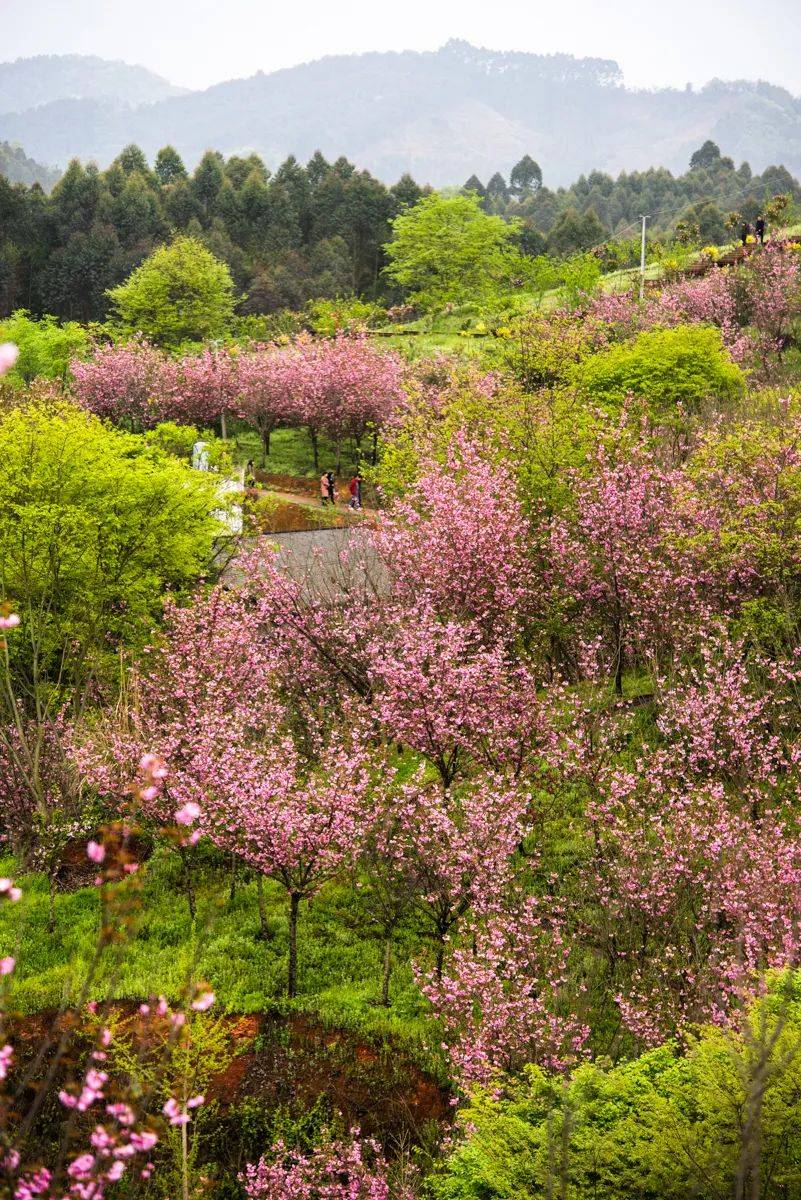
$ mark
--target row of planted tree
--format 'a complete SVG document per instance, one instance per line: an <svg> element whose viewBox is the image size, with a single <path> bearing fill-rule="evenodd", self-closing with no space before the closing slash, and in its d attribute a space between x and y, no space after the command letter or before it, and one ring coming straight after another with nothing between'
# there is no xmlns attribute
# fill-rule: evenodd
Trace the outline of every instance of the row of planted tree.
<svg viewBox="0 0 801 1200"><path fill-rule="evenodd" d="M300 426L308 431L317 468L319 435L326 434L335 445L338 458L344 441L351 440L360 452L367 434L375 434L391 413L402 393L402 366L396 355L378 350L366 337L340 335L330 339L299 338L284 345L256 346L238 351L207 348L199 353L173 358L143 340L100 346L87 361L75 360L70 367L77 403L99 416L129 429L148 429L164 421L202 425L221 424L225 436L226 420L240 417L259 431L265 456L269 455L271 433L280 426Z"/></svg>

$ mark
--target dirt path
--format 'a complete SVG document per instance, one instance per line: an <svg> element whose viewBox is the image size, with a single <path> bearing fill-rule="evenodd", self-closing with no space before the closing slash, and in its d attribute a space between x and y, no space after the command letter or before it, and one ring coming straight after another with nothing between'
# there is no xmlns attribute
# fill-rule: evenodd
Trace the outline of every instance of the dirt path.
<svg viewBox="0 0 801 1200"><path fill-rule="evenodd" d="M332 507L327 504L323 507L319 499L303 494L276 490L268 486L265 486L256 490L263 494L268 494L275 497L281 501L330 512ZM371 514L376 515L378 510L365 505L359 510L351 510L347 502L343 503L337 503L334 507L334 511L341 514L349 514L353 512L355 517L360 510L365 515Z"/></svg>

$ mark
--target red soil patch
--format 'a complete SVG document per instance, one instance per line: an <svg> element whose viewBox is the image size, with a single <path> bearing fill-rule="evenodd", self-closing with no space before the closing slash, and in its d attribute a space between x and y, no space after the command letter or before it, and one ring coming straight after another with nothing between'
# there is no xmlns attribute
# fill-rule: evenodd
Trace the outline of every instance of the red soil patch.
<svg viewBox="0 0 801 1200"><path fill-rule="evenodd" d="M249 491L247 496L255 501L255 505L250 514L260 533L274 533L297 532L331 528L341 528L347 526L349 522L344 512L334 516L327 510L319 515L304 502L298 503L279 500L276 504L262 507L258 503L260 493L256 491Z"/></svg>
<svg viewBox="0 0 801 1200"><path fill-rule="evenodd" d="M258 482L268 488L279 491L290 492L319 501L320 491L319 478L300 477L287 474L278 474L270 473L257 469L254 474Z"/></svg>
<svg viewBox="0 0 801 1200"><path fill-rule="evenodd" d="M287 1018L263 1017L257 1042L235 1056L225 1071L214 1080L207 1093L225 1107L234 1107L247 1099L260 1101L268 1109L291 1105L310 1110L323 1096L333 1109L341 1112L346 1125L359 1125L365 1134L387 1143L399 1138L418 1143L423 1139L427 1127L449 1122L452 1112L449 1093L417 1067L398 1046L368 1044L349 1031L325 1028L304 1015Z"/></svg>

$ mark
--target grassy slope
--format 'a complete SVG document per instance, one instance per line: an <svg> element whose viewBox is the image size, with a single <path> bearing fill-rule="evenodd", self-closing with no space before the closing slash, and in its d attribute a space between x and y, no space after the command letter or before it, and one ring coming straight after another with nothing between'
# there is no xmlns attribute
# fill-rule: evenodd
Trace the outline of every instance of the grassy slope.
<svg viewBox="0 0 801 1200"><path fill-rule="evenodd" d="M416 359L438 351L454 352L472 355L480 354L486 338L473 336L470 328L480 321L480 315L473 309L463 311L458 310L446 317L423 318L398 328L397 334L381 338L381 343L402 351L407 358ZM630 267L607 273L600 279L600 290L611 293L630 291L639 287L639 267ZM518 297L523 308L548 312L558 308L563 299L563 288L550 289L540 297L522 294ZM646 279L659 280L664 272L658 263L651 263L646 268ZM801 223L777 231L784 238L801 237ZM732 243L718 248L721 254L734 247ZM412 336L403 336L403 329L414 331Z"/></svg>
<svg viewBox="0 0 801 1200"><path fill-rule="evenodd" d="M252 458L258 468L263 467L268 473L315 477L318 473L314 468L311 444L307 434L303 429L289 428L276 430L271 437L270 456L264 461L261 439L255 431L242 424L234 430L231 436L236 463L241 464ZM321 435L319 441L319 472L334 468L336 461L335 448L330 440ZM347 444L342 447L341 463L343 476L352 474L357 465L353 446ZM365 443L365 453L371 448Z"/></svg>
<svg viewBox="0 0 801 1200"><path fill-rule="evenodd" d="M106 958L92 988L93 998L141 999L161 994L178 999L190 973L209 982L218 996L219 1010L243 1013L267 1011L288 1004L283 997L287 964L286 903L281 887L265 880L269 936L260 940L255 881L239 884L233 905L229 903L229 870L214 853L206 851L197 870L198 917L193 927L181 885L180 861L174 851L159 848L145 869L142 908L135 936L126 941L118 963ZM299 995L293 1007L317 1014L324 1023L352 1028L368 1036L401 1038L423 1067L442 1073L438 1053L426 1051L427 1040L438 1043L413 980L411 960L428 952L418 933L411 927L399 934L389 1010L379 1006L382 944L357 920L352 890L341 886L330 886L311 902L302 905L299 941ZM76 1001L96 949L100 915L100 890L88 887L56 895L54 935L47 931L48 907L47 883L41 874L22 877L23 899L16 905L0 905L0 955L13 954L20 964L10 981L12 1004L26 1013ZM13 874L13 863L0 860L0 874Z"/></svg>

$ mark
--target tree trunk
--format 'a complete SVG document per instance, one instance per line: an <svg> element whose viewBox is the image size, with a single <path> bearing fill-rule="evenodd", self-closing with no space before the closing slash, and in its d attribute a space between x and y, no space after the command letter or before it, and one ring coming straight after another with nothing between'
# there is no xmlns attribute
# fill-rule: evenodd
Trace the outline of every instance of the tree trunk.
<svg viewBox="0 0 801 1200"><path fill-rule="evenodd" d="M289 919L289 953L287 987L287 995L291 999L297 995L297 934L299 905L301 898L297 892L291 892L290 896Z"/></svg>
<svg viewBox="0 0 801 1200"><path fill-rule="evenodd" d="M269 936L266 905L264 895L264 878L260 872L257 876L257 892L259 919L260 924L259 937L263 940L267 940Z"/></svg>
<svg viewBox="0 0 801 1200"><path fill-rule="evenodd" d="M229 904L233 906L236 896L238 869L238 861L236 855L232 853L231 856L230 879Z"/></svg>
<svg viewBox="0 0 801 1200"><path fill-rule="evenodd" d="M311 441L313 456L314 468L316 472L319 471L319 459L318 436L316 431L309 429L309 433Z"/></svg>
<svg viewBox="0 0 801 1200"><path fill-rule="evenodd" d="M182 1125L181 1130L181 1147L182 1169L182 1200L189 1200L190 1191L189 1184L189 1158L188 1135L188 1122L185 1121Z"/></svg>
<svg viewBox="0 0 801 1200"><path fill-rule="evenodd" d="M182 861L184 887L188 903L189 911L191 920L194 921L196 917L196 905L194 889L189 858L189 852L187 847L183 846L179 850Z"/></svg>
<svg viewBox="0 0 801 1200"><path fill-rule="evenodd" d="M224 441L227 440L227 435L226 414L224 408L221 413L220 422L221 420L221 436Z"/></svg>
<svg viewBox="0 0 801 1200"><path fill-rule="evenodd" d="M266 461L270 454L271 431L269 428L262 431L261 438L262 436L263 456L263 465L266 466Z"/></svg>
<svg viewBox="0 0 801 1200"><path fill-rule="evenodd" d="M48 896L48 933L52 936L55 932L55 872L57 868L53 867L50 872L48 882L49 893Z"/></svg>
<svg viewBox="0 0 801 1200"><path fill-rule="evenodd" d="M382 977L381 1004L385 1007L389 1007L390 1003L390 998L389 994L392 965L392 944L390 936L386 936L384 943L383 968Z"/></svg>
<svg viewBox="0 0 801 1200"><path fill-rule="evenodd" d="M444 936L439 933L439 939L437 944L435 966L437 981L441 981L443 972L445 948L444 943Z"/></svg>

